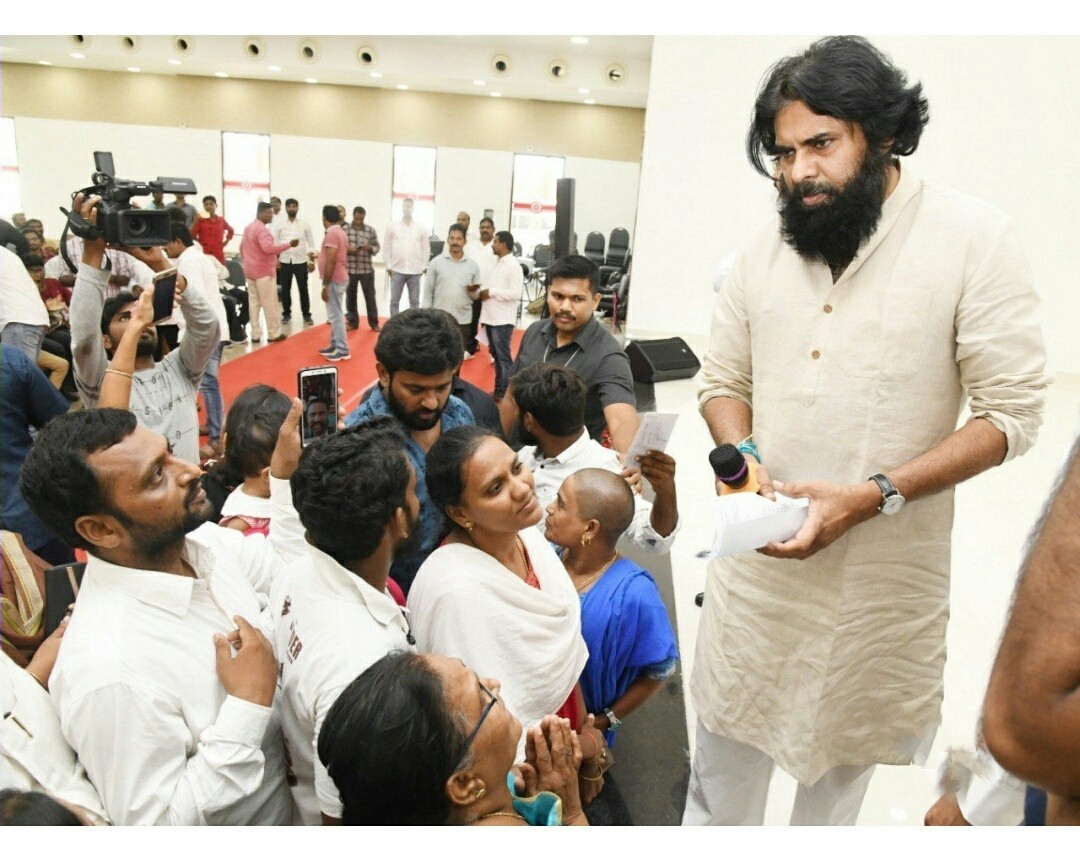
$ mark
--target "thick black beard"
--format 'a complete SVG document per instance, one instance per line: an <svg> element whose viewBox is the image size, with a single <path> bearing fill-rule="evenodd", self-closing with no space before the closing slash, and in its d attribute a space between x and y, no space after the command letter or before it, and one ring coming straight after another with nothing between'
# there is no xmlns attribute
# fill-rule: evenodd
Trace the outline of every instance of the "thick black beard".
<svg viewBox="0 0 1080 861"><path fill-rule="evenodd" d="M441 419L446 404L436 409L434 417L430 420L421 420L413 413L408 412L392 393L392 384L387 386L384 393L388 406L393 414L407 429L420 431L431 430Z"/></svg>
<svg viewBox="0 0 1080 861"><path fill-rule="evenodd" d="M163 528L161 524L135 523L117 512L113 512L128 530L136 551L150 564L182 542L187 535L212 518L213 510L208 500L203 503L201 507L194 508L194 500L201 487L201 482L194 481L185 496L185 514L180 520Z"/></svg>
<svg viewBox="0 0 1080 861"><path fill-rule="evenodd" d="M156 329L151 329L151 338L145 340L140 337L137 343L136 350L136 357L142 357L153 356L156 352L158 341Z"/></svg>
<svg viewBox="0 0 1080 861"><path fill-rule="evenodd" d="M887 182L886 170L891 158L889 154L868 148L858 169L841 189L826 183L803 182L790 189L781 181L778 186L782 238L804 259L824 262L834 269L844 267L852 261L860 248L875 232L881 215ZM814 207L805 207L801 198L819 193L829 194L832 200Z"/></svg>

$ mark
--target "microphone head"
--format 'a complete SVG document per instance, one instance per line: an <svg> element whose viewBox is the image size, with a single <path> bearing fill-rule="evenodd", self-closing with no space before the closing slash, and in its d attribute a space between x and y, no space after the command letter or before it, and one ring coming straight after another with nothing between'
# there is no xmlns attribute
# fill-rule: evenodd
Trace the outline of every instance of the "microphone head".
<svg viewBox="0 0 1080 861"><path fill-rule="evenodd" d="M714 449L709 455L709 463L718 480L733 488L739 488L745 485L749 479L749 468L743 455L733 444L724 444Z"/></svg>

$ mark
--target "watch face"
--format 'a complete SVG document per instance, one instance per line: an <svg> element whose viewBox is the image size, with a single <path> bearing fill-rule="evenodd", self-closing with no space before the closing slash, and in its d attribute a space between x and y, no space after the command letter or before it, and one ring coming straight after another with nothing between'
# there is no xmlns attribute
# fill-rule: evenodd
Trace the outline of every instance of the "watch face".
<svg viewBox="0 0 1080 861"><path fill-rule="evenodd" d="M898 494L890 497L884 501L881 510L884 515L891 515L896 513L901 510L905 502L905 498Z"/></svg>

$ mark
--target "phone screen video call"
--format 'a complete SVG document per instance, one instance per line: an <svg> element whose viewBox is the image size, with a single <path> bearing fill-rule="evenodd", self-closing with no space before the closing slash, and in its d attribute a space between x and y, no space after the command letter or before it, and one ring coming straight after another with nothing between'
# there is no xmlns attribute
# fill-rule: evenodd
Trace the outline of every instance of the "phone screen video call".
<svg viewBox="0 0 1080 861"><path fill-rule="evenodd" d="M302 426L302 444L306 446L316 439L334 432L337 421L337 368L321 366L301 370L298 375L298 394L303 404Z"/></svg>

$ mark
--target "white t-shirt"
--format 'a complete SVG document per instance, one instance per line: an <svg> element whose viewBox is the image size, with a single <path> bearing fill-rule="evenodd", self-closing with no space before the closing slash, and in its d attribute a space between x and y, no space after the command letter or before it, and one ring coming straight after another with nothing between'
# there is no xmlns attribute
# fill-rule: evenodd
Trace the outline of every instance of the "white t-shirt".
<svg viewBox="0 0 1080 861"><path fill-rule="evenodd" d="M20 323L28 325L46 327L49 322L48 312L34 282L31 278L20 258L6 247L0 247L0 317L0 331L10 323Z"/></svg>

